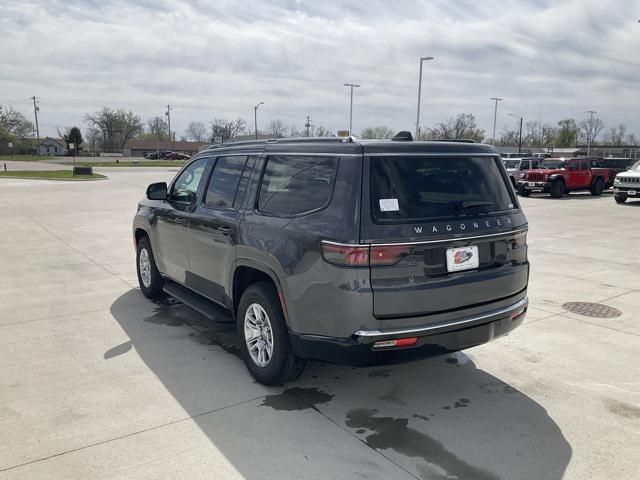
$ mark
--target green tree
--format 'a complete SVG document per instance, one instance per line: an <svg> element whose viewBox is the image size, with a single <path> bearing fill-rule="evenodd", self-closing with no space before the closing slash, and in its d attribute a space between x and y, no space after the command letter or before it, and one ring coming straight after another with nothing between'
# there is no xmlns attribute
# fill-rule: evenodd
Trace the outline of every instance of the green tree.
<svg viewBox="0 0 640 480"><path fill-rule="evenodd" d="M67 132L63 137L66 143L68 149L70 144L74 145L75 152L76 156L83 147L84 140L82 136L81 132L79 128L74 126L70 129Z"/></svg>
<svg viewBox="0 0 640 480"><path fill-rule="evenodd" d="M573 147L577 145L580 129L573 118L567 118L569 119L564 119L558 122L558 127L555 142L555 146L560 147Z"/></svg>

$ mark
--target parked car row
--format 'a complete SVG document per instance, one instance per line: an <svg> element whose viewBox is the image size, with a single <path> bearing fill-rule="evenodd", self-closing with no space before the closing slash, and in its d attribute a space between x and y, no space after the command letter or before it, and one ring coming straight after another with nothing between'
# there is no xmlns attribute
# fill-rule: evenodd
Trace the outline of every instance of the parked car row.
<svg viewBox="0 0 640 480"><path fill-rule="evenodd" d="M152 151L154 152L149 152L144 155L144 159L156 159L177 160L186 160L190 158L190 156L179 152L169 151Z"/></svg>
<svg viewBox="0 0 640 480"><path fill-rule="evenodd" d="M546 158L542 159L532 158L503 158L502 160L512 183L518 194L522 196L528 196L533 192L549 193L553 198L559 198L572 191L588 190L592 195L597 196L601 195L603 190L613 187L624 185L625 190L617 189L614 193L617 203L623 203L628 197L637 195L636 188L627 184L636 182L636 177L640 177L640 171L636 174L637 164L630 166L637 160L629 158L602 158L596 159L583 157L571 158ZM617 175L623 175L620 181L616 182Z"/></svg>

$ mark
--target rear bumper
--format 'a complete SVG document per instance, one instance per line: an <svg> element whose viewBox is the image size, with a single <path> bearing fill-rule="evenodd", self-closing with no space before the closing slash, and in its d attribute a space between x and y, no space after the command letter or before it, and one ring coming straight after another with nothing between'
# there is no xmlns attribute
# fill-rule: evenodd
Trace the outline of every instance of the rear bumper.
<svg viewBox="0 0 640 480"><path fill-rule="evenodd" d="M525 298L509 306L489 311L479 315L471 316L425 326L402 329L374 330L359 330L349 338L341 338L290 333L291 344L295 354L300 358L327 361L333 363L360 366L385 363L396 363L461 350L485 343L507 334L524 321L529 300ZM411 347L393 348L377 348L373 345L378 341L418 336L418 342Z"/></svg>

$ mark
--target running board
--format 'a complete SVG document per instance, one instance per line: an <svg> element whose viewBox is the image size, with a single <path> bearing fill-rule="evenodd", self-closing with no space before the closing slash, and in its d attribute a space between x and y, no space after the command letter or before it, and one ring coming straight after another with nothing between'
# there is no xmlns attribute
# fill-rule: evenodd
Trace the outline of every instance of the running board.
<svg viewBox="0 0 640 480"><path fill-rule="evenodd" d="M211 320L219 322L227 322L234 321L229 311L221 306L199 295L171 280L166 279L163 288L164 292L180 301L203 315Z"/></svg>

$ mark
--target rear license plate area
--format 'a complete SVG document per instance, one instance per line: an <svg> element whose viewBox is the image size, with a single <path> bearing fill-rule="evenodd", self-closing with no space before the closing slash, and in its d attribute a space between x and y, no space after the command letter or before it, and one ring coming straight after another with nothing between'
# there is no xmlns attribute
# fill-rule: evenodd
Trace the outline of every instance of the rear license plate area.
<svg viewBox="0 0 640 480"><path fill-rule="evenodd" d="M448 272L454 272L479 268L479 252L477 246L468 246L466 247L450 248L446 250L447 268Z"/></svg>

